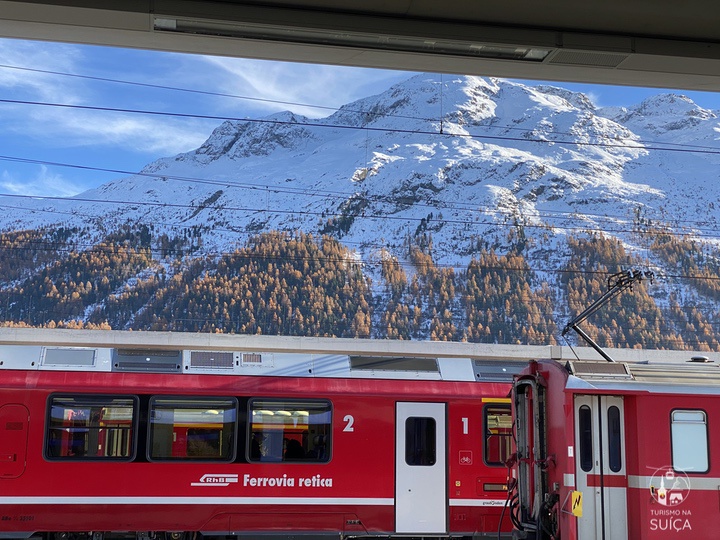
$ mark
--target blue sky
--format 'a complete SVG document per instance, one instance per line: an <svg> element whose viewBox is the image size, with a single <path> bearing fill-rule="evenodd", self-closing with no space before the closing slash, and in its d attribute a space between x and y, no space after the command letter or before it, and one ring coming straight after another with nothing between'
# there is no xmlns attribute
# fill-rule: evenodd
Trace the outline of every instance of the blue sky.
<svg viewBox="0 0 720 540"><path fill-rule="evenodd" d="M313 117L322 117L332 113L328 108L339 107L353 100L380 92L413 74L407 72L275 62L44 42L0 39L0 118L3 128L0 132L0 194L70 196L124 175L114 171L136 171L156 159L195 149L222 120L124 113L104 109L144 110L230 118L259 117L281 110L290 110ZM588 94L597 106L630 106L665 90L578 84L549 83ZM720 93L674 91L688 96L703 108L720 109ZM74 105L94 108L84 109L39 105L39 103ZM110 83L106 78L135 84ZM77 167L56 166L61 163Z"/></svg>

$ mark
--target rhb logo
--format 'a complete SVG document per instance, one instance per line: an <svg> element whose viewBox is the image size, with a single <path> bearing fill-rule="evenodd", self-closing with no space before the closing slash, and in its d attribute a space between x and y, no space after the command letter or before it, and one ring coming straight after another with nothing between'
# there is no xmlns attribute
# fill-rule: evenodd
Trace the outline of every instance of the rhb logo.
<svg viewBox="0 0 720 540"><path fill-rule="evenodd" d="M238 483L238 474L205 474L200 478L198 482L192 482L190 486L227 486L232 483Z"/></svg>

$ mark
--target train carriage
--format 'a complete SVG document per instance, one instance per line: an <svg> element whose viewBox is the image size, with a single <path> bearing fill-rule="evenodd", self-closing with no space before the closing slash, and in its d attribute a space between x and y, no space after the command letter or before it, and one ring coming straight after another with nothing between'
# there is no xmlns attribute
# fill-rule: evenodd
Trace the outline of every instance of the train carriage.
<svg viewBox="0 0 720 540"><path fill-rule="evenodd" d="M512 450L509 392L516 363L485 362L469 358L391 357L355 355L36 346L0 346L0 538L91 539L115 538L304 537L497 537L499 529L509 536L510 522L499 522L507 496L506 460Z"/></svg>
<svg viewBox="0 0 720 540"><path fill-rule="evenodd" d="M720 479L720 432L713 428L720 419L720 370L716 363L692 362L676 365L568 361L564 363L549 360L533 362L516 378L512 394L517 442L512 510L516 539L561 539L566 540L716 538L720 529L720 514L718 510Z"/></svg>

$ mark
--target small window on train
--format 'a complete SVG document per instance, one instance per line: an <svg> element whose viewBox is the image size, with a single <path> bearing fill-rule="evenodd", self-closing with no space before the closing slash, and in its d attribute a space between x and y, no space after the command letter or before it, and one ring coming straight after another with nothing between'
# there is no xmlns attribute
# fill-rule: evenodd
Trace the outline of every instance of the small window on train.
<svg viewBox="0 0 720 540"><path fill-rule="evenodd" d="M709 471L707 423L707 417L705 411L699 410L674 410L671 414L671 428L672 460L674 470L692 473L703 473Z"/></svg>
<svg viewBox="0 0 720 540"><path fill-rule="evenodd" d="M622 439L620 415L620 409L616 406L610 406L607 411L608 448L609 452L608 461L609 467L612 472L619 472L622 468Z"/></svg>
<svg viewBox="0 0 720 540"><path fill-rule="evenodd" d="M155 397L150 400L149 431L149 459L159 461L172 461L189 460L230 462L234 457L234 444L237 427L237 400L233 398L180 397L174 398L163 398Z"/></svg>
<svg viewBox="0 0 720 540"><path fill-rule="evenodd" d="M405 455L406 463L411 466L433 466L436 462L436 423L434 418L424 417L408 417L406 421Z"/></svg>
<svg viewBox="0 0 720 540"><path fill-rule="evenodd" d="M45 456L52 460L112 460L131 461L134 456L136 422L138 406L138 398L130 396L96 396L84 395L64 396L56 395L51 397L48 403L48 414L46 428Z"/></svg>
<svg viewBox="0 0 720 540"><path fill-rule="evenodd" d="M585 472L591 471L593 467L593 443L592 420L592 413L590 407L583 405L579 408L578 415L579 451L580 467Z"/></svg>
<svg viewBox="0 0 720 540"><path fill-rule="evenodd" d="M510 404L493 404L487 405L484 409L484 419L483 424L485 428L484 453L485 463L490 466L505 466L505 462L509 459L512 452L512 427L513 427Z"/></svg>
<svg viewBox="0 0 720 540"><path fill-rule="evenodd" d="M302 400L252 399L249 405L250 416L247 455L249 462L272 462L323 463L329 461L331 453L332 409L330 401Z"/></svg>

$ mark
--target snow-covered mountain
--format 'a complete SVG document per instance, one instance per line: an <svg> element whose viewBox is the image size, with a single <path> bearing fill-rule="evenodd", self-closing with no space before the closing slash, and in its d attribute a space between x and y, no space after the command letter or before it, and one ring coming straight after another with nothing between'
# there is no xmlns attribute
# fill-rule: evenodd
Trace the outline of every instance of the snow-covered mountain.
<svg viewBox="0 0 720 540"><path fill-rule="evenodd" d="M699 107L683 95L658 95L630 108L596 108L585 95L550 86L531 86L503 80L461 76L418 75L377 95L348 104L320 121L286 112L251 121L224 121L199 149L151 163L139 174L113 181L63 202L25 201L26 212L0 215L0 229L33 228L44 225L86 225L103 232L127 221L151 224L172 236L187 227L202 227L205 248L226 252L245 242L249 235L265 230L298 230L333 234L364 258L374 255L379 247L398 249L409 234L431 233L437 262L452 264L466 264L480 239L491 245L503 245L510 227L523 223L528 235L542 236L545 253L554 254L557 241L586 228L620 237L632 251L632 217L642 214L645 218L675 225L692 234L717 230L720 219L720 121L716 113Z"/></svg>

